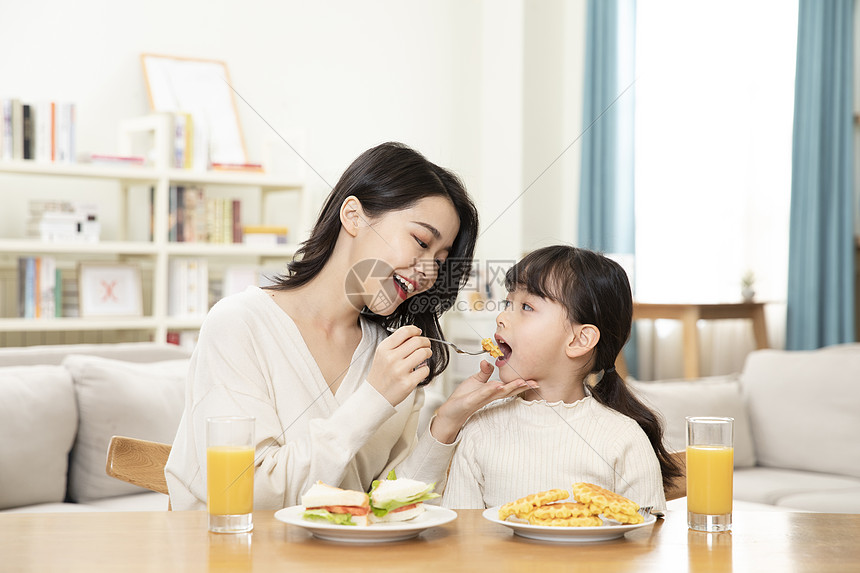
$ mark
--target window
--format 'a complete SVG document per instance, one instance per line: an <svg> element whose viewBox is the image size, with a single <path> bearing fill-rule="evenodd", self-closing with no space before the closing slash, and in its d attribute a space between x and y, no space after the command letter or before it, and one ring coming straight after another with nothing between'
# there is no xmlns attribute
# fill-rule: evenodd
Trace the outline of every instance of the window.
<svg viewBox="0 0 860 573"><path fill-rule="evenodd" d="M636 191L636 296L638 300L668 302L739 302L742 277L748 271L755 273L757 300L783 302L786 297L795 63L798 4L796 0L729 0L722 2L679 0L648 0L637 3L635 187ZM778 328L784 332L784 311Z"/></svg>

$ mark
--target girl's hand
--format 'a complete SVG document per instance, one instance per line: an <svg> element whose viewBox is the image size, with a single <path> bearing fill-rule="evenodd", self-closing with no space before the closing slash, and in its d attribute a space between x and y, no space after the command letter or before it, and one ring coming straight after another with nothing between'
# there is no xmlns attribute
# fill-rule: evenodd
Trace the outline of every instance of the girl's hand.
<svg viewBox="0 0 860 573"><path fill-rule="evenodd" d="M429 373L429 367L423 363L432 356L430 340L421 336L421 330L412 324L397 329L377 347L370 372L367 377L367 381L394 406L403 401Z"/></svg>
<svg viewBox="0 0 860 573"><path fill-rule="evenodd" d="M537 388L536 382L519 379L506 383L499 381L488 381L494 367L484 360L480 364L480 371L462 382L439 408L431 425L431 433L435 439L442 443L452 443L463 425L470 416L484 406L495 400L519 394L531 388Z"/></svg>

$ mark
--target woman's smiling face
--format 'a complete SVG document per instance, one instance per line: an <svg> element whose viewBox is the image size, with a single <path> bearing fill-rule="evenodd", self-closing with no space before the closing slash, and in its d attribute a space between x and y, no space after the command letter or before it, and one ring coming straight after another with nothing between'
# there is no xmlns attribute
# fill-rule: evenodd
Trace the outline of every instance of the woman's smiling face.
<svg viewBox="0 0 860 573"><path fill-rule="evenodd" d="M442 196L432 196L420 200L410 207L402 210L389 212L371 220L359 215L357 238L353 253L354 268L366 261L373 261L374 272L360 278L360 288L357 292L354 284L348 287L353 293L361 292L360 303L376 314L388 316L405 300L432 287L438 276L439 265L446 259L459 230L459 218L451 200Z"/></svg>

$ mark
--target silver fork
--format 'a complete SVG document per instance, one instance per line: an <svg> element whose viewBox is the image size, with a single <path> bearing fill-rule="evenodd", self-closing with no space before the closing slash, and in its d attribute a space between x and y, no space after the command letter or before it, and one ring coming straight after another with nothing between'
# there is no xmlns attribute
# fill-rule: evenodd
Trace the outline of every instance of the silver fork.
<svg viewBox="0 0 860 573"><path fill-rule="evenodd" d="M654 506L646 506L641 508L637 511L647 519L648 516L653 514L655 517L662 518L665 514L661 511L652 511Z"/></svg>
<svg viewBox="0 0 860 573"><path fill-rule="evenodd" d="M449 346L456 352L460 354L476 356L485 353L490 352L482 348L481 350L472 352L464 350L460 348L455 344L451 342L439 339L427 337L429 340L438 342ZM387 327L388 332L394 332L396 329L392 327Z"/></svg>
<svg viewBox="0 0 860 573"><path fill-rule="evenodd" d="M428 337L429 340L438 342L449 346L456 352L460 354L469 355L478 355L489 352L489 351L482 349L481 350L472 352L464 350L458 347L458 346L451 342L439 339L431 338Z"/></svg>

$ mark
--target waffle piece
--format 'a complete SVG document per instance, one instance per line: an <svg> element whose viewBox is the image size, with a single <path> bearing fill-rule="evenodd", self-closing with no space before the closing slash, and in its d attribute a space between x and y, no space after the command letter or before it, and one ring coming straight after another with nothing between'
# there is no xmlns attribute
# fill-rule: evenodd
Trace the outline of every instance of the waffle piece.
<svg viewBox="0 0 860 573"><path fill-rule="evenodd" d="M531 525L560 527L589 527L602 526L603 522L600 517L596 516L572 517L566 518L544 519L537 519L531 514L528 520Z"/></svg>
<svg viewBox="0 0 860 573"><path fill-rule="evenodd" d="M522 519L527 519L527 516L536 508L550 503L567 499L570 495L568 491L561 489L554 489L529 495L515 501L502 505L499 510L499 519L504 520L512 515Z"/></svg>
<svg viewBox="0 0 860 573"><path fill-rule="evenodd" d="M632 501L618 494L594 484L579 482L572 485L573 496L577 501L590 506L593 512L602 514L606 517L622 523L634 524L643 522L644 518L638 513L639 505Z"/></svg>
<svg viewBox="0 0 860 573"><path fill-rule="evenodd" d="M533 518L537 520L560 519L590 517L597 515L592 511L591 506L576 502L559 502L540 506L534 509L529 515L530 520Z"/></svg>
<svg viewBox="0 0 860 573"><path fill-rule="evenodd" d="M482 348L486 351L490 353L491 357L495 358L499 358L503 356L502 351L492 338L484 338L481 342Z"/></svg>
<svg viewBox="0 0 860 573"><path fill-rule="evenodd" d="M608 509L604 509L603 514L606 518L614 520L624 524L638 524L644 522L644 516L637 511L632 514L616 513Z"/></svg>

